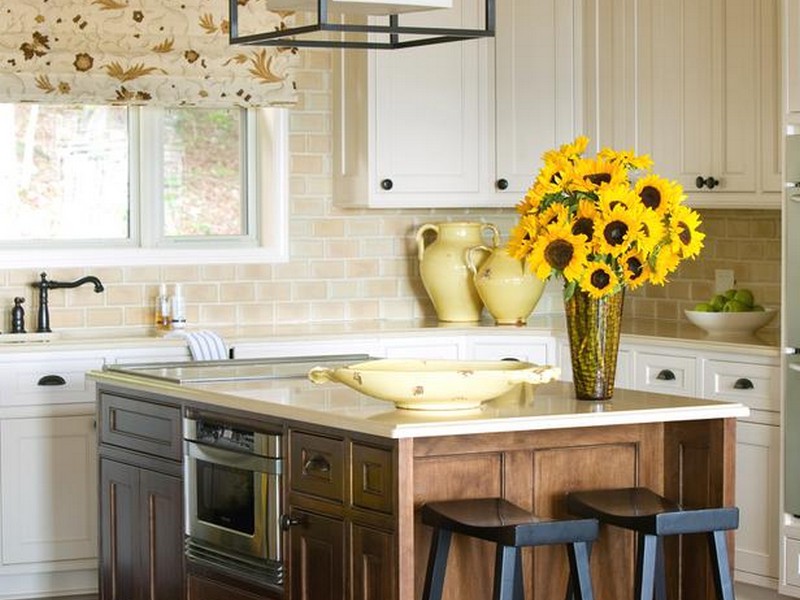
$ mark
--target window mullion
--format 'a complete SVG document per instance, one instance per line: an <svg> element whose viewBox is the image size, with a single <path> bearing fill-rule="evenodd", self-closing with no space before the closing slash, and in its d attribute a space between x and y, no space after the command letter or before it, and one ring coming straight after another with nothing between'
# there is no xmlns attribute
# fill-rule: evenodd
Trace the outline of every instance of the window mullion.
<svg viewBox="0 0 800 600"><path fill-rule="evenodd" d="M160 245L163 241L163 138L162 134L163 124L163 109L152 107L142 107L138 109L140 118L138 131L139 139L139 155L140 159L139 168L140 196L138 222L141 230L141 246L146 247L154 247Z"/></svg>

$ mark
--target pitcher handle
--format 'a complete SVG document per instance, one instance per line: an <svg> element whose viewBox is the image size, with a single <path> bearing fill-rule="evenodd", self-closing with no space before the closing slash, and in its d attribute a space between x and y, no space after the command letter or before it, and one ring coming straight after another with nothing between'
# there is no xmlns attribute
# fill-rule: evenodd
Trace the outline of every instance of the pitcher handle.
<svg viewBox="0 0 800 600"><path fill-rule="evenodd" d="M481 228L482 235L485 231L490 230L492 233L492 248L497 248L499 245L499 232L497 228L494 224L490 223L484 223Z"/></svg>
<svg viewBox="0 0 800 600"><path fill-rule="evenodd" d="M422 225L418 230L415 237L418 248L418 259L422 262L425 248L424 237L423 239L424 233L431 230L435 232L438 238L439 232L439 228L437 224L429 224L431 223Z"/></svg>
<svg viewBox="0 0 800 600"><path fill-rule="evenodd" d="M474 251L479 251L485 252L487 256L491 254L492 249L487 246L483 245L479 245L467 249L465 255L465 261L469 269L473 275L477 275L477 271L478 267L475 262L473 255Z"/></svg>

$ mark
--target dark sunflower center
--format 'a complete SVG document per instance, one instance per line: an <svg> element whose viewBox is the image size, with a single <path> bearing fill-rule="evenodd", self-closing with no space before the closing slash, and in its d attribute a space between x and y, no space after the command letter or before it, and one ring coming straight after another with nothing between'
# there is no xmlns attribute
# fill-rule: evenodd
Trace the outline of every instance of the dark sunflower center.
<svg viewBox="0 0 800 600"><path fill-rule="evenodd" d="M626 261L626 266L629 273L631 279L636 279L642 274L643 270L643 266L641 262L638 258L634 257L629 257Z"/></svg>
<svg viewBox="0 0 800 600"><path fill-rule="evenodd" d="M628 227L627 224L621 221L616 220L608 223L605 227L603 233L605 241L610 245L614 246L622 244L628 231Z"/></svg>
<svg viewBox="0 0 800 600"><path fill-rule="evenodd" d="M679 231L678 236L680 240L684 245L688 245L691 243L692 237L690 228L684 223L680 222L678 226Z"/></svg>
<svg viewBox="0 0 800 600"><path fill-rule="evenodd" d="M596 288L601 290L605 288L610 284L611 280L610 276L606 271L598 269L592 273L590 279L592 286Z"/></svg>
<svg viewBox="0 0 800 600"><path fill-rule="evenodd" d="M660 205L662 200L660 191L658 189L651 186L645 186L639 194L643 204L647 207L656 210Z"/></svg>
<svg viewBox="0 0 800 600"><path fill-rule="evenodd" d="M579 217L575 222L572 228L572 234L577 235L582 234L586 236L589 241L592 238L594 229L594 224L593 220L587 217Z"/></svg>
<svg viewBox="0 0 800 600"><path fill-rule="evenodd" d="M611 175L608 173L594 173L594 174L585 175L585 179L595 185L600 185L604 183L609 183L611 180Z"/></svg>
<svg viewBox="0 0 800 600"><path fill-rule="evenodd" d="M572 259L574 252L574 247L567 241L560 238L549 243L546 248L544 254L546 261L554 268L558 270L562 270L566 268Z"/></svg>

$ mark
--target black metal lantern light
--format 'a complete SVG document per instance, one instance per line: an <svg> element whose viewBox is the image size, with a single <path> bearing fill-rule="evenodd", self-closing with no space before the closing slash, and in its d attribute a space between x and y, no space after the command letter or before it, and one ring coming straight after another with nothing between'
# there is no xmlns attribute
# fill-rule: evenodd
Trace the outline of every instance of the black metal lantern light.
<svg viewBox="0 0 800 600"><path fill-rule="evenodd" d="M354 2L350 0L282 0L275 0L279 8L269 10L288 10L316 12L315 22L301 26L244 35L240 35L239 10L239 0L229 0L230 22L230 43L247 45L326 48L391 49L405 48L495 36L495 0L485 0L484 27L471 29L413 25L405 26L400 24L400 12L435 9L442 6L420 6L377 3L373 0ZM336 20L331 20L331 4L336 4ZM377 24L380 19L385 19L385 24ZM349 5L357 8L351 12ZM378 5L374 9L369 5Z"/></svg>

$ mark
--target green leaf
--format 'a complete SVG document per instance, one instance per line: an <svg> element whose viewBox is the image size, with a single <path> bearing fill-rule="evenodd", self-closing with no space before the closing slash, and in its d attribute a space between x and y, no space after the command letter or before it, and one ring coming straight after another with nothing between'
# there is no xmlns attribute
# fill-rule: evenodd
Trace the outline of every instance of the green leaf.
<svg viewBox="0 0 800 600"><path fill-rule="evenodd" d="M565 282L564 291L564 301L568 301L572 298L576 291L578 286L578 281L571 281L566 283Z"/></svg>

